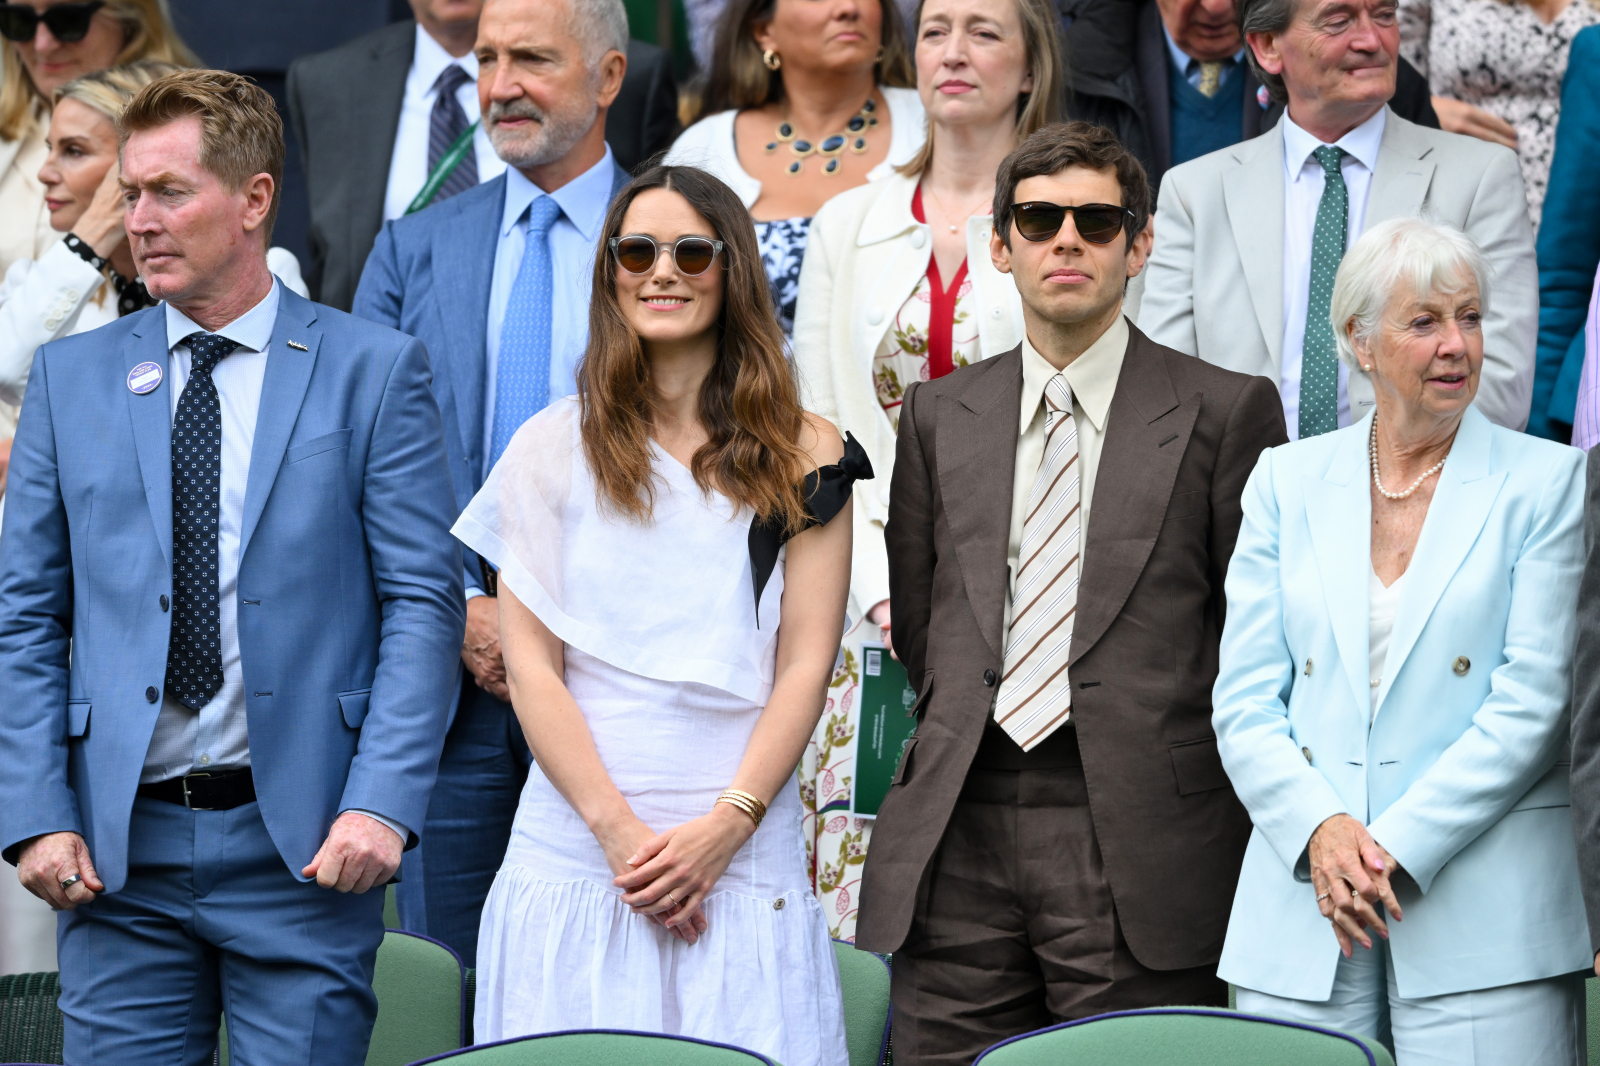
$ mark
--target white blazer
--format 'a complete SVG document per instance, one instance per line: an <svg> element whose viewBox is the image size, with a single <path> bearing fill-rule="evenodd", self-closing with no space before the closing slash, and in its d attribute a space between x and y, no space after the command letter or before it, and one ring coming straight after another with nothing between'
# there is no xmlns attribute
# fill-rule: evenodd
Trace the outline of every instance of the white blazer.
<svg viewBox="0 0 1600 1066"><path fill-rule="evenodd" d="M730 109L703 118L683 132L675 141L662 160L666 165L695 167L706 171L730 186L748 210L761 195L762 184L739 164L736 147L734 125L738 110ZM880 181L894 173L893 168L910 161L922 147L927 135L925 113L916 89L879 87L888 106L891 139L887 157L868 173L868 182ZM810 180L822 182L833 180L812 169Z"/></svg>
<svg viewBox="0 0 1600 1066"><path fill-rule="evenodd" d="M1212 717L1224 766L1253 823L1218 975L1238 985L1280 997L1328 1001L1340 952L1309 881L1308 840L1322 820L1343 812L1363 822L1406 872L1394 882L1405 919L1390 923L1393 967L1402 998L1426 997L1491 988L1589 969L1592 961L1570 810L1569 692L1583 545L1584 456L1580 451L1495 426L1475 409L1467 409L1441 474L1400 595L1382 681L1374 696L1369 677L1370 471L1367 450L1370 421L1263 452L1242 496L1243 522L1226 579L1227 609Z"/></svg>
<svg viewBox="0 0 1600 1066"><path fill-rule="evenodd" d="M1155 242L1135 323L1154 341L1236 371L1281 381L1284 322L1284 264L1285 164L1282 122L1270 132L1172 168L1162 180L1154 226ZM1539 312L1535 245L1516 154L1503 146L1415 125L1390 112L1387 116L1376 169L1372 177L1363 230L1392 217L1418 217L1459 227L1479 246L1493 270L1493 293L1484 320L1484 361L1475 406L1497 424L1519 430L1528 423ZM1358 373L1348 383L1353 421L1371 411L1374 400L1371 381Z"/></svg>
<svg viewBox="0 0 1600 1066"><path fill-rule="evenodd" d="M853 495L855 508L851 614L857 616L889 596L887 557L883 539L895 453L895 431L877 399L872 373L874 356L903 305L927 270L932 253L931 228L915 219L910 206L918 181L896 173L883 181L851 189L826 203L813 220L800 276L793 345L805 406L857 437L869 453L876 478L858 485ZM990 358L1018 347L1024 336L1021 301L1011 277L994 269L989 251L992 218L974 215L967 222L967 266L976 299L981 358Z"/></svg>

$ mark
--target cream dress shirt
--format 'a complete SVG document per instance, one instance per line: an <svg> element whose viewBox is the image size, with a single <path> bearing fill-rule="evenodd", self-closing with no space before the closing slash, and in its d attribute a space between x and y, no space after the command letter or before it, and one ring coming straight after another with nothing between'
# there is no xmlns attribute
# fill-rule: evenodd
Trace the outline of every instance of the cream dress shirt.
<svg viewBox="0 0 1600 1066"><path fill-rule="evenodd" d="M1109 412L1130 337L1126 318L1119 316L1109 329L1060 373L1065 377L1073 395L1073 412L1077 430L1080 474L1080 528L1087 534L1093 490ZM1008 544L1008 591L1002 647L1007 642L1027 503L1043 460L1045 419L1042 401L1047 382L1059 372L1025 338L1022 344L1023 381Z"/></svg>

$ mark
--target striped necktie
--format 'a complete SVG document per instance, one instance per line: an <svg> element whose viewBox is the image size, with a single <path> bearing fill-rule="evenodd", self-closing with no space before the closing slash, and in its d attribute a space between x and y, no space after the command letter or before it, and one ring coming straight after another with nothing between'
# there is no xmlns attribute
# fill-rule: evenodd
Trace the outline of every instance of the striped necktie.
<svg viewBox="0 0 1600 1066"><path fill-rule="evenodd" d="M1303 439L1338 429L1338 378L1337 347L1330 319L1331 295L1339 266L1345 252L1348 229L1348 189L1342 173L1343 149L1325 145L1316 148L1313 154L1325 172L1325 184L1316 215L1312 246L1306 323L1303 343L1297 436Z"/></svg>
<svg viewBox="0 0 1600 1066"><path fill-rule="evenodd" d="M430 118L428 157L428 175L432 174L450 146L470 124L456 94L459 88L472 79L459 65L451 64L437 78L434 87L436 94ZM463 158L436 194L432 202L438 203L477 185L479 181L474 147L469 147Z"/></svg>
<svg viewBox="0 0 1600 1066"><path fill-rule="evenodd" d="M1027 503L1020 547L1011 621L994 715L999 725L1025 752L1033 749L1069 719L1071 706L1068 664L1079 581L1081 553L1080 467L1076 423L1072 413L1072 393L1065 377L1058 373L1048 381L1043 397L1046 413L1044 457Z"/></svg>

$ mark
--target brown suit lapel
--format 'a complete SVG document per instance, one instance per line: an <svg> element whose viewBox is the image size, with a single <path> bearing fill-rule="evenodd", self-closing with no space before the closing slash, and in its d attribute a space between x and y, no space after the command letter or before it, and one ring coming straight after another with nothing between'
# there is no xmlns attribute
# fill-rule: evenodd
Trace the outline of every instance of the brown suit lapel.
<svg viewBox="0 0 1600 1066"><path fill-rule="evenodd" d="M1176 477L1200 408L1200 393L1180 403L1163 359L1147 336L1130 325L1129 342L1108 416L1105 438L1098 466L1084 556L1070 662L1076 662L1094 646L1120 612L1148 560L1165 519Z"/></svg>
<svg viewBox="0 0 1600 1066"><path fill-rule="evenodd" d="M940 497L970 603L982 633L997 658L1004 654L1001 645L1006 597L1008 593L1007 552L1022 383L1021 346L977 365L984 372L963 374L958 382L935 386L938 399L936 457Z"/></svg>

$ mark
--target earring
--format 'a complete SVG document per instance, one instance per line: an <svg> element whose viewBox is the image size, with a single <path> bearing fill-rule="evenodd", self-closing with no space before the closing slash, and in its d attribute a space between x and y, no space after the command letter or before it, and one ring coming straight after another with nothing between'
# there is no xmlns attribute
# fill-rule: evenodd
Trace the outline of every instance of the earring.
<svg viewBox="0 0 1600 1066"><path fill-rule="evenodd" d="M1362 367L1363 371L1369 373L1372 371L1372 367L1369 365L1363 365Z"/></svg>
<svg viewBox="0 0 1600 1066"><path fill-rule="evenodd" d="M885 54L885 48L880 47L875 58L875 63L881 63Z"/></svg>
<svg viewBox="0 0 1600 1066"><path fill-rule="evenodd" d="M770 71L776 71L780 69L781 65L781 57L774 51L769 49L762 52L762 61L765 67Z"/></svg>

